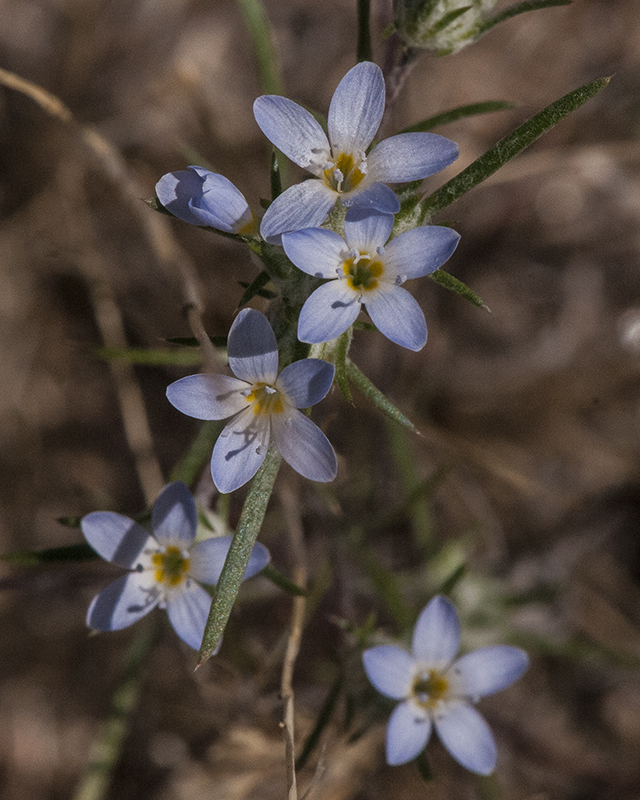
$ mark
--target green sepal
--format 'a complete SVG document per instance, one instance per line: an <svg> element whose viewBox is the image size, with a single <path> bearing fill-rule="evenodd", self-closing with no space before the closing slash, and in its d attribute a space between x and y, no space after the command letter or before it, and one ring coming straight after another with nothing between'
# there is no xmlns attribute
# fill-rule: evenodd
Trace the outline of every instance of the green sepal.
<svg viewBox="0 0 640 800"><path fill-rule="evenodd" d="M375 405L392 419L412 431L418 433L417 427L368 379L350 359L347 359L346 364L348 379L357 386L367 398L371 400Z"/></svg>
<svg viewBox="0 0 640 800"><path fill-rule="evenodd" d="M423 132L430 131L437 127L451 123L460 119L482 114L496 112L511 109L515 107L514 103L507 101L485 101L461 106L440 113L405 128L400 133Z"/></svg>
<svg viewBox="0 0 640 800"><path fill-rule="evenodd" d="M357 62L369 61L373 61L370 31L370 0L358 0L357 6L358 20L358 28L357 51L356 58Z"/></svg>
<svg viewBox="0 0 640 800"><path fill-rule="evenodd" d="M423 751L415 758L415 763L421 778L424 782L429 783L433 781L434 777L432 769L424 751Z"/></svg>
<svg viewBox="0 0 640 800"><path fill-rule="evenodd" d="M168 216L173 217L174 215L163 206L160 202L158 198L154 196L153 198L148 198L143 201L149 208L155 211Z"/></svg>
<svg viewBox="0 0 640 800"><path fill-rule="evenodd" d="M106 360L125 361L134 364L149 365L198 366L202 360L201 353L190 350L167 350L140 348L130 348L98 347L95 351L98 356Z"/></svg>
<svg viewBox="0 0 640 800"><path fill-rule="evenodd" d="M467 567L464 563L457 566L449 576L444 580L436 594L441 595L449 596L453 591L459 582L464 577Z"/></svg>
<svg viewBox="0 0 640 800"><path fill-rule="evenodd" d="M439 33L447 27L459 17L466 13L474 7L471 4L451 11L446 14L431 28L423 33L423 38L432 37Z"/></svg>
<svg viewBox="0 0 640 800"><path fill-rule="evenodd" d="M262 575L288 594L295 596L307 597L309 592L292 581L285 575L270 564L269 564L259 573Z"/></svg>
<svg viewBox="0 0 640 800"><path fill-rule="evenodd" d="M441 268L428 275L433 281L447 289L459 295L470 302L475 306L489 310L483 300L471 289L458 279Z"/></svg>
<svg viewBox="0 0 640 800"><path fill-rule="evenodd" d="M98 554L87 544L80 544L64 546L37 551L32 552L28 551L17 552L0 555L0 560L8 564L15 566L33 566L41 564L62 562L92 560L99 558Z"/></svg>
<svg viewBox="0 0 640 800"><path fill-rule="evenodd" d="M476 35L483 34L497 24L526 12L545 8L566 6L571 4L573 0L525 0L505 9L494 16L479 24Z"/></svg>
<svg viewBox="0 0 640 800"><path fill-rule="evenodd" d="M280 168L276 150L272 150L271 157L270 182L271 194L271 200L273 201L283 192Z"/></svg>
<svg viewBox="0 0 640 800"><path fill-rule="evenodd" d="M272 299L278 295L274 292L263 289L271 281L271 277L267 271L263 270L257 276L250 284L243 282L238 282L246 289L238 302L238 309L247 304L253 297L257 295L266 299Z"/></svg>

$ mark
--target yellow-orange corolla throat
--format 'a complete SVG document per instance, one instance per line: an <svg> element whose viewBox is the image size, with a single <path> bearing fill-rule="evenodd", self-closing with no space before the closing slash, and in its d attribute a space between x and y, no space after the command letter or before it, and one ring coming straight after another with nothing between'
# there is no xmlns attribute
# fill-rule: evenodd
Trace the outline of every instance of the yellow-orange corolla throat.
<svg viewBox="0 0 640 800"><path fill-rule="evenodd" d="M155 579L159 583L174 587L181 583L189 569L189 559L184 556L182 551L178 547L170 546L163 552L154 553L152 557L152 564L155 569Z"/></svg>
<svg viewBox="0 0 640 800"><path fill-rule="evenodd" d="M370 291L377 288L380 278L384 272L384 268L380 260L371 257L367 254L361 254L353 258L347 259L344 263L342 267L343 272L347 280L349 287L357 291Z"/></svg>
<svg viewBox="0 0 640 800"><path fill-rule="evenodd" d="M413 684L413 698L422 707L428 709L432 709L436 707L440 701L445 700L450 688L449 682L443 674L431 668L428 672L418 675Z"/></svg>
<svg viewBox="0 0 640 800"><path fill-rule="evenodd" d="M330 167L324 170L324 175L325 181L330 188L340 193L348 193L357 187L361 182L365 176L364 164L360 161L356 162L352 154L345 153L341 153Z"/></svg>
<svg viewBox="0 0 640 800"><path fill-rule="evenodd" d="M253 385L251 392L247 396L247 401L251 404L255 415L261 415L279 414L284 411L285 405L282 394L276 389L268 384L262 383L257 383Z"/></svg>

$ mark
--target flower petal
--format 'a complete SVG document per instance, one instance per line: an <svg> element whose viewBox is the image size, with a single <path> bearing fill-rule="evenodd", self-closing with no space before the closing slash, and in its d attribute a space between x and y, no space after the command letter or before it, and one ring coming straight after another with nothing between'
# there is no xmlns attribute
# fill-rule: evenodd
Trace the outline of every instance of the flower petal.
<svg viewBox="0 0 640 800"><path fill-rule="evenodd" d="M310 112L291 100L277 95L265 95L257 98L253 106L254 116L258 125L267 138L293 162L317 175L322 173L321 167L328 159L330 155L329 142L323 129Z"/></svg>
<svg viewBox="0 0 640 800"><path fill-rule="evenodd" d="M383 115L385 103L385 86L381 68L370 62L361 62L347 72L336 89L331 101L328 116L328 131L334 157L339 153L357 154L365 152L377 132Z"/></svg>
<svg viewBox="0 0 640 800"><path fill-rule="evenodd" d="M276 339L270 324L264 314L254 309L246 308L239 312L231 327L228 337L228 350L229 366L236 376L251 383L258 382L272 383L276 380L278 368L278 352Z"/></svg>
<svg viewBox="0 0 640 800"><path fill-rule="evenodd" d="M204 224L229 233L235 233L249 225L253 219L253 215L243 194L225 177L199 167L190 167L189 170L195 171L203 180L200 193L193 196L189 202L189 207L193 215Z"/></svg>
<svg viewBox="0 0 640 800"><path fill-rule="evenodd" d="M348 210L345 219L345 238L349 247L361 252L375 253L376 249L385 245L391 233L394 222L394 214L384 213L374 210L355 207Z"/></svg>
<svg viewBox="0 0 640 800"><path fill-rule="evenodd" d="M212 599L208 592L194 582L187 582L180 589L173 592L167 597L167 613L172 626L180 638L188 645L194 649L198 650L201 644Z"/></svg>
<svg viewBox="0 0 640 800"><path fill-rule="evenodd" d="M465 768L473 772L483 775L488 775L494 770L497 757L496 746L492 733L484 719L475 709L468 705L464 704L453 708L435 720L435 728L442 743L453 758Z"/></svg>
<svg viewBox="0 0 640 800"><path fill-rule="evenodd" d="M256 418L251 408L247 408L228 423L218 438L214 447L211 462L211 472L215 485L221 493L230 493L243 485L253 477L264 460L268 447L270 430L268 416Z"/></svg>
<svg viewBox="0 0 640 800"><path fill-rule="evenodd" d="M385 248L383 260L385 272L394 278L399 277L403 280L412 279L426 275L440 268L450 257L458 244L460 236L457 232L449 228L441 226L425 226L411 229L392 239Z"/></svg>
<svg viewBox="0 0 640 800"><path fill-rule="evenodd" d="M459 149L456 143L440 135L429 133L418 132L400 134L386 139L376 145L367 158L368 180L385 183L407 182L424 178L440 171L457 159L459 154Z"/></svg>
<svg viewBox="0 0 640 800"><path fill-rule="evenodd" d="M413 634L412 647L414 657L430 668L442 670L446 668L453 660L459 647L460 629L459 619L455 607L447 598L438 595L432 599L419 615Z"/></svg>
<svg viewBox="0 0 640 800"><path fill-rule="evenodd" d="M346 207L353 208L364 209L369 211L374 210L385 213L396 214L400 209L400 202L398 198L391 188L382 183L376 182L372 183L363 181L361 186L342 196L342 205Z"/></svg>
<svg viewBox="0 0 640 800"><path fill-rule="evenodd" d="M202 193L203 177L196 171L191 169L177 171L166 174L157 182L155 188L156 194L162 206L179 219L188 223L201 226L208 224L194 214L190 204L194 197L201 197Z"/></svg>
<svg viewBox="0 0 640 800"><path fill-rule="evenodd" d="M411 694L412 683L415 667L415 659L407 652L399 647L388 645L382 645L365 650L362 655L365 673L376 690L387 697L398 700L407 698Z"/></svg>
<svg viewBox="0 0 640 800"><path fill-rule="evenodd" d="M428 716L420 714L414 703L406 702L397 706L391 715L387 726L386 741L386 759L388 764L392 766L404 764L416 758L426 746L431 735L432 723Z"/></svg>
<svg viewBox="0 0 640 800"><path fill-rule="evenodd" d="M527 654L518 648L504 645L499 645L478 649L458 659L453 665L452 670L460 687L460 691L470 698L476 698L492 694L505 688L520 678L527 669L529 661Z"/></svg>
<svg viewBox="0 0 640 800"><path fill-rule="evenodd" d="M427 327L423 312L415 299L402 287L389 283L380 284L378 289L365 296L364 302L372 321L381 333L394 342L413 351L420 351L427 341Z"/></svg>
<svg viewBox="0 0 640 800"><path fill-rule="evenodd" d="M197 524L197 512L195 502L190 492L184 483L179 480L166 486L158 497L153 507L152 514L152 526L155 538L162 544L188 545L195 539Z"/></svg>
<svg viewBox="0 0 640 800"><path fill-rule="evenodd" d="M292 261L294 265L304 272L319 278L332 279L337 278L337 271L348 256L348 248L343 239L336 233L326 229L313 227L288 233L282 235L282 245L288 258Z"/></svg>
<svg viewBox="0 0 640 800"><path fill-rule="evenodd" d="M168 400L176 409L189 416L203 420L213 420L224 419L248 407L246 397L242 394L250 388L246 382L229 376L205 374L188 376L178 380L168 386L166 392Z"/></svg>
<svg viewBox="0 0 640 800"><path fill-rule="evenodd" d="M87 542L100 556L106 560L128 569L133 569L139 563L147 564L148 558L143 556L144 550L157 550L157 545L155 541L142 526L129 518L120 514L111 512L94 512L83 517L81 521L81 528Z"/></svg>
<svg viewBox="0 0 640 800"><path fill-rule="evenodd" d="M337 460L332 446L323 432L309 419L297 409L288 409L284 413L272 416L271 424L275 443L285 461L300 474L311 480L322 482L332 481L337 475Z"/></svg>
<svg viewBox="0 0 640 800"><path fill-rule="evenodd" d="M360 312L361 308L357 293L349 287L345 280L335 280L321 286L311 294L305 303L301 311L298 324L298 339L303 342L312 343L319 343L335 339L352 325Z"/></svg>
<svg viewBox="0 0 640 800"><path fill-rule="evenodd" d="M298 408L307 408L317 403L325 397L331 387L335 372L334 365L320 359L307 358L295 362L287 366L280 374L275 385L279 390L283 391L292 405Z"/></svg>
<svg viewBox="0 0 640 800"><path fill-rule="evenodd" d="M282 234L293 231L321 226L338 199L338 194L327 186L321 180L310 179L289 187L272 202L263 216L260 228L261 235L266 242L280 246Z"/></svg>
<svg viewBox="0 0 640 800"><path fill-rule="evenodd" d="M213 585L217 584L232 541L232 536L210 538L195 544L190 551L190 576L203 583ZM252 577L262 570L270 561L270 554L267 548L259 543L255 543L242 580Z"/></svg>
<svg viewBox="0 0 640 800"><path fill-rule="evenodd" d="M133 624L147 614L157 605L159 598L159 593L151 570L142 572L135 572L122 576L111 583L93 599L87 612L86 622L91 629L102 631L110 631L119 630Z"/></svg>

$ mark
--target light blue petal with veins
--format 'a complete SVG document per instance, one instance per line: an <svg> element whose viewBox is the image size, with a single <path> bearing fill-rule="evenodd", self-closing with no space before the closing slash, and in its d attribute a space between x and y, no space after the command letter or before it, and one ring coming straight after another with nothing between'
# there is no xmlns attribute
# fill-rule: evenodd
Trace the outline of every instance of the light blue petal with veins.
<svg viewBox="0 0 640 800"><path fill-rule="evenodd" d="M177 481L166 486L158 497L153 507L152 514L152 526L155 538L162 544L168 545L173 544L188 545L195 539L197 524L197 512L195 502L189 490L183 482Z"/></svg>
<svg viewBox="0 0 640 800"><path fill-rule="evenodd" d="M451 601L444 597L438 595L432 599L419 615L413 634L412 647L414 657L429 668L440 669L446 668L454 659L459 646L460 632L460 624L456 610Z"/></svg>
<svg viewBox="0 0 640 800"><path fill-rule="evenodd" d="M454 664L452 670L459 682L460 690L470 698L477 698L492 694L505 688L520 678L527 669L529 661L527 654L518 648L504 645L499 645L479 649L460 658Z"/></svg>
<svg viewBox="0 0 640 800"><path fill-rule="evenodd" d="M322 170L319 166L326 162L330 154L329 142L323 129L310 112L291 100L277 95L265 95L257 98L254 103L253 109L256 122L267 138L293 162L317 175L321 174Z"/></svg>
<svg viewBox="0 0 640 800"><path fill-rule="evenodd" d="M278 368L278 352L276 339L270 324L264 314L254 309L245 308L238 314L231 327L228 337L228 350L229 366L236 376L251 383L256 382L272 383L276 380Z"/></svg>
<svg viewBox="0 0 640 800"><path fill-rule="evenodd" d="M221 493L229 493L239 488L253 477L264 460L267 451L270 435L269 416L256 417L251 408L247 408L228 423L218 438L213 450L211 462L211 472L215 485Z"/></svg>
<svg viewBox="0 0 640 800"><path fill-rule="evenodd" d="M400 201L391 188L382 183L376 182L371 184L363 182L362 186L346 194L341 196L342 205L351 209L362 209L368 211L379 211L385 213L396 214L400 209Z"/></svg>
<svg viewBox="0 0 640 800"><path fill-rule="evenodd" d="M432 726L431 720L425 715L421 714L414 704L406 702L397 706L391 715L387 726L386 741L386 759L388 764L392 766L404 764L416 758L425 748L430 737Z"/></svg>
<svg viewBox="0 0 640 800"><path fill-rule="evenodd" d="M487 775L494 771L497 755L495 742L491 731L483 718L475 709L470 706L464 704L448 710L442 717L435 717L435 727L438 735L444 746L453 758L465 768L473 772L483 775Z"/></svg>
<svg viewBox="0 0 640 800"><path fill-rule="evenodd" d="M207 224L194 214L189 203L195 197L200 197L202 193L203 178L194 170L181 170L166 174L157 182L155 188L156 194L162 206L179 219L188 223L201 226Z"/></svg>
<svg viewBox="0 0 640 800"><path fill-rule="evenodd" d="M151 570L143 572L133 572L122 576L111 583L93 599L87 612L86 622L89 627L95 630L104 631L120 630L136 622L147 614L157 605L159 598L159 593Z"/></svg>
<svg viewBox="0 0 640 800"><path fill-rule="evenodd" d="M333 480L337 473L337 460L332 446L322 431L309 419L297 409L288 409L283 413L272 416L272 430L275 443L285 461L300 474L309 479L320 482L328 482Z"/></svg>
<svg viewBox="0 0 640 800"><path fill-rule="evenodd" d="M369 180L387 183L406 182L421 179L436 173L450 164L458 158L459 150L456 143L440 135L429 133L418 132L400 134L386 139L376 145L367 158L368 176Z"/></svg>
<svg viewBox="0 0 640 800"><path fill-rule="evenodd" d="M307 408L316 404L325 397L331 387L335 372L334 365L320 359L308 358L300 360L289 365L281 372L276 383L276 387L284 392L291 405L300 408Z"/></svg>
<svg viewBox="0 0 640 800"><path fill-rule="evenodd" d="M411 692L415 668L415 659L408 653L399 647L388 645L382 645L365 650L362 655L364 669L368 678L377 691L390 698L398 700L407 698Z"/></svg>
<svg viewBox="0 0 640 800"><path fill-rule="evenodd" d="M298 324L298 339L303 342L312 343L320 343L336 338L351 326L357 317L361 308L357 293L349 287L346 280L335 280L323 285L313 292L306 301L301 311Z"/></svg>
<svg viewBox="0 0 640 800"><path fill-rule="evenodd" d="M385 245L391 233L394 222L394 215L374 210L367 210L357 207L350 208L345 217L345 238L349 247L361 252L368 252L374 255L377 248Z"/></svg>
<svg viewBox="0 0 640 800"><path fill-rule="evenodd" d="M169 401L176 409L189 416L203 420L215 420L224 419L248 407L246 397L242 394L250 388L246 382L229 376L205 374L188 376L172 383L167 387L166 394Z"/></svg>
<svg viewBox="0 0 640 800"><path fill-rule="evenodd" d="M367 310L372 321L381 333L394 342L413 351L420 351L427 341L427 327L423 312L415 299L403 288L394 284L382 283L377 290L366 294L364 300Z"/></svg>
<svg viewBox="0 0 640 800"><path fill-rule="evenodd" d="M295 266L304 272L319 278L332 279L337 277L337 271L349 255L347 246L342 238L333 231L321 228L311 227L282 235L282 245L287 256Z"/></svg>
<svg viewBox="0 0 640 800"><path fill-rule="evenodd" d="M202 583L214 585L218 583L232 540L231 536L209 538L195 544L190 551L190 566L189 575ZM270 554L267 548L257 542L253 548L243 579L244 580L252 577L262 570L270 561Z"/></svg>
<svg viewBox="0 0 640 800"><path fill-rule="evenodd" d="M198 650L201 644L212 599L208 592L193 581L182 586L167 597L167 614L174 629L180 638L188 645L194 649Z"/></svg>
<svg viewBox="0 0 640 800"><path fill-rule="evenodd" d="M334 156L341 152L355 154L366 151L378 129L383 115L385 103L385 86L381 68L370 62L361 62L347 72L336 89L331 101L328 116L328 130Z"/></svg>
<svg viewBox="0 0 640 800"><path fill-rule="evenodd" d="M130 518L114 512L94 512L83 517L81 521L82 532L90 546L104 559L131 570L142 561L145 565L150 559L142 553L148 549L157 550L157 544L144 528Z"/></svg>
<svg viewBox="0 0 640 800"><path fill-rule="evenodd" d="M459 241L460 237L458 233L449 228L441 226L428 226L414 228L403 233L391 240L386 247L383 260L386 272L393 278L401 276L403 280L417 278L433 272L438 269L447 261L454 251Z"/></svg>
<svg viewBox="0 0 640 800"><path fill-rule="evenodd" d="M317 227L322 224L337 201L339 195L320 180L310 179L289 187L272 202L262 218L260 232L264 240L269 243L279 245L281 241L281 235L288 232L309 228Z"/></svg>

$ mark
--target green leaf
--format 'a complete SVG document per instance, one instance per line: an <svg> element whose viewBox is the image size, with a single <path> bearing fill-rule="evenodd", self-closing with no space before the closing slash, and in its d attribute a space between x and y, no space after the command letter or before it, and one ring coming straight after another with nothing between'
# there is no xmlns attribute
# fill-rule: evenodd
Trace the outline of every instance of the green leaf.
<svg viewBox="0 0 640 800"><path fill-rule="evenodd" d="M358 29L357 52L356 58L357 62L368 61L373 61L372 52L370 30L370 0L358 0L357 8L358 10Z"/></svg>
<svg viewBox="0 0 640 800"><path fill-rule="evenodd" d="M238 303L239 308L245 305L256 295L265 297L265 293L263 291L264 287L271 281L271 277L268 272L263 270L257 276L250 284L241 283L242 286L246 287L244 292ZM269 292L270 298L271 299L277 295L275 293Z"/></svg>
<svg viewBox="0 0 640 800"><path fill-rule="evenodd" d="M482 34L496 25L506 20L526 12L545 8L565 6L572 4L572 0L526 0L505 9L494 16L486 20L479 25L477 29L477 35Z"/></svg>
<svg viewBox="0 0 640 800"><path fill-rule="evenodd" d="M283 91L281 76L271 35L270 25L263 4L258 0L236 0L243 16L250 35L258 63L262 86L265 93L281 95Z"/></svg>
<svg viewBox="0 0 640 800"><path fill-rule="evenodd" d="M97 355L106 360L112 360L125 361L133 364L146 365L198 366L202 360L201 353L190 350L169 350L138 348L125 348L101 347L96 349Z"/></svg>
<svg viewBox="0 0 640 800"><path fill-rule="evenodd" d="M503 138L492 148L453 178L420 203L422 220L446 207L486 179L559 122L594 96L608 85L610 78L601 78L569 93L548 106L514 131Z"/></svg>
<svg viewBox="0 0 640 800"><path fill-rule="evenodd" d="M486 101L460 106L440 113L408 127L402 130L402 133L415 132L423 132L432 130L437 127L456 121L456 120L486 113L493 113L498 111L507 110L515 107L514 103L507 101Z"/></svg>
<svg viewBox="0 0 640 800"><path fill-rule="evenodd" d="M348 378L361 390L364 395L368 398L381 410L395 421L412 431L418 433L417 427L368 379L350 359L347 359L346 364Z"/></svg>
<svg viewBox="0 0 640 800"><path fill-rule="evenodd" d="M166 340L168 343L191 347L199 347L199 341L194 337L174 337ZM227 347L227 336L210 336L209 339L215 347L223 348Z"/></svg>
<svg viewBox="0 0 640 800"><path fill-rule="evenodd" d="M268 564L261 572L262 575L284 591L294 596L300 596L304 597L308 596L308 590L305 589L299 586L270 564Z"/></svg>
<svg viewBox="0 0 640 800"><path fill-rule="evenodd" d="M451 11L446 14L431 28L425 32L424 36L434 36L439 33L447 27L459 17L472 9L473 5L468 5Z"/></svg>
<svg viewBox="0 0 640 800"><path fill-rule="evenodd" d="M439 269L429 275L432 280L441 286L461 296L476 306L482 308L489 310L482 299L472 290L461 281L443 269Z"/></svg>
<svg viewBox="0 0 640 800"><path fill-rule="evenodd" d="M98 554L87 544L77 544L30 552L28 551L11 553L0 555L0 559L6 563L15 566L33 566L41 564L61 562L92 560L99 558Z"/></svg>
<svg viewBox="0 0 640 800"><path fill-rule="evenodd" d="M205 463L210 457L215 442L224 426L225 421L206 421L202 425L198 434L186 454L181 460L170 476L171 481L182 481L189 487L195 482L203 468Z"/></svg>

